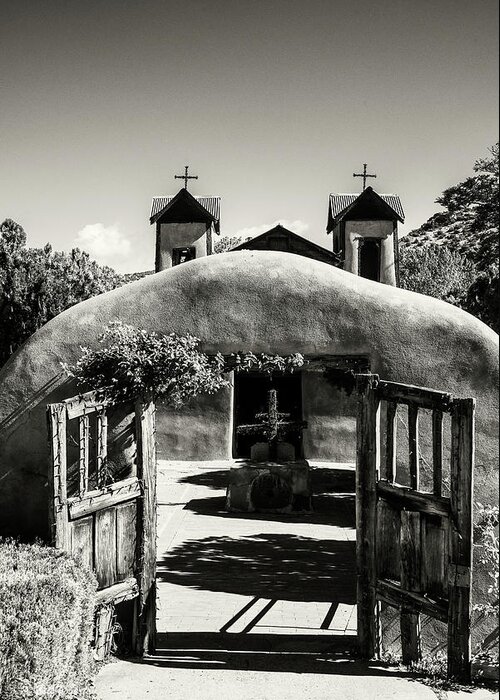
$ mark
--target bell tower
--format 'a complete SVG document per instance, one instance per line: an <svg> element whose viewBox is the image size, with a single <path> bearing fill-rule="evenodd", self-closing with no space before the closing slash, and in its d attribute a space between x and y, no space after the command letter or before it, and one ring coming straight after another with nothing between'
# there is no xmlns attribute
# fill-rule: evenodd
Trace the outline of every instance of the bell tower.
<svg viewBox="0 0 500 700"><path fill-rule="evenodd" d="M339 266L348 271L371 280L391 285L398 286L399 276L398 251L398 223L404 223L404 213L399 196L391 194L379 194L368 185L360 194L331 194L329 200L327 234L333 233L333 252L340 257ZM366 174L366 168L362 176L366 185L366 177L377 177Z"/></svg>
<svg viewBox="0 0 500 700"><path fill-rule="evenodd" d="M220 197L194 197L187 189L188 179L197 179L197 176L188 176L188 166L186 166L185 175L174 177L184 179L185 186L174 196L162 196L153 198L150 219L150 224L156 224L156 239L155 272L161 271L196 258L212 254L214 235L220 234Z"/></svg>

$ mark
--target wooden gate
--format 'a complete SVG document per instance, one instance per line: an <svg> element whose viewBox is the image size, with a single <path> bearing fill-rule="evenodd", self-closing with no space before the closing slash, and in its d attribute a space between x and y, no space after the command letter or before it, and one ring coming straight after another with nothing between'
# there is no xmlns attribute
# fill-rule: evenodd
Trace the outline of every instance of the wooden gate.
<svg viewBox="0 0 500 700"><path fill-rule="evenodd" d="M404 663L416 662L421 656L420 614L424 614L447 623L448 677L468 682L470 675L470 631L472 552L472 500L474 453L474 399L455 399L449 394L413 386L379 380L376 374L357 375L358 398L356 491L358 637L361 655L368 659L379 654L381 641L380 601L400 609L401 646ZM396 481L397 430L396 425L397 407L402 404L407 406L408 425L407 486L401 486ZM430 485L425 492L421 485L419 439L419 412L432 411L430 433L432 448ZM443 418L446 413L451 415L449 490L448 496L443 496L443 440L447 437L443 430ZM380 474L381 454L380 426L381 402L385 403L382 444L385 448L383 475Z"/></svg>
<svg viewBox="0 0 500 700"><path fill-rule="evenodd" d="M108 418L114 408L100 398L96 392L90 392L62 402L48 405L47 411L50 448L49 483L51 490L50 524L53 545L78 557L95 572L99 586L97 598L98 607L136 599L132 634L134 649L139 655L154 648L155 618L156 534L156 482L155 405L138 402L132 410L129 419L133 457L124 474L117 477L108 461ZM68 458L71 451L74 459Z"/></svg>

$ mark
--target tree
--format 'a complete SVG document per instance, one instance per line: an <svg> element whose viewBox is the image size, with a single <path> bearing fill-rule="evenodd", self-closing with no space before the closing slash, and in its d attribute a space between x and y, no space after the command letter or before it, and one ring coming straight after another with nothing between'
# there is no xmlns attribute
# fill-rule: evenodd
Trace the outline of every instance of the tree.
<svg viewBox="0 0 500 700"><path fill-rule="evenodd" d="M235 247L246 241L250 240L250 236L244 239L239 236L235 235L231 236L225 235L218 239L215 244L213 252L215 254L227 252L231 250Z"/></svg>
<svg viewBox="0 0 500 700"><path fill-rule="evenodd" d="M434 289L433 296L450 300L475 315L498 332L499 300L499 257L499 144L497 143L489 149L489 157L477 160L474 166L474 174L465 180L447 189L435 201L446 209L434 215L418 229L411 232L401 242L401 259L411 251L424 250L428 247L432 249L437 244L444 249L467 258L474 266L474 274L466 290L459 291L467 276L462 274L455 258L446 259L439 255L434 262L432 252L414 256L423 264L434 264L431 274L436 274L440 284L435 284L423 270L419 277L415 270L415 265L407 258L406 266L401 276L407 278L403 286L407 288ZM450 288L447 279L448 273L457 287L455 291ZM439 261L442 265L451 265L450 269L437 270Z"/></svg>
<svg viewBox="0 0 500 700"><path fill-rule="evenodd" d="M432 244L421 248L402 248L400 255L400 287L440 299L456 305L461 306L475 275L475 267L473 263L445 246L436 244Z"/></svg>
<svg viewBox="0 0 500 700"><path fill-rule="evenodd" d="M26 235L22 227L11 219L6 219L0 226L0 326L2 330L0 337L0 367L28 337L49 320L74 304L119 286L125 281L109 267L100 266L86 253L74 248L70 253L54 252L49 244L42 248L26 248Z"/></svg>

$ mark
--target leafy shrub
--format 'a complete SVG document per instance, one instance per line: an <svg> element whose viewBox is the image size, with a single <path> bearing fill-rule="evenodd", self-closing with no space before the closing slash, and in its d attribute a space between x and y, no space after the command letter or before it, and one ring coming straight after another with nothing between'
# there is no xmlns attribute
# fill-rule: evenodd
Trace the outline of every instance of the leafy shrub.
<svg viewBox="0 0 500 700"><path fill-rule="evenodd" d="M10 541L0 541L0 697L4 700L82 700L93 697L91 688L94 665L90 646L93 630L94 597L97 586L94 576L67 555L57 550L39 544L25 545Z"/></svg>
<svg viewBox="0 0 500 700"><path fill-rule="evenodd" d="M62 365L70 377L75 377L79 385L91 389L102 391L105 396L116 402L135 399L142 397L179 407L192 397L202 393L212 394L228 384L222 374L224 367L224 359L221 354L211 358L198 349L200 341L192 335L181 336L175 333L161 335L118 322L111 322L100 337L102 348L95 351L86 347L82 348L82 356L74 366Z"/></svg>
<svg viewBox="0 0 500 700"><path fill-rule="evenodd" d="M499 537L498 533L499 519L499 506L485 505L478 503L478 509L479 521L476 531L477 542L475 542L475 546L481 548L480 562L484 567L489 579L489 584L488 591L489 599L480 603L474 604L474 610L486 616L494 615L498 617L499 609L499 578L500 574L499 563Z"/></svg>

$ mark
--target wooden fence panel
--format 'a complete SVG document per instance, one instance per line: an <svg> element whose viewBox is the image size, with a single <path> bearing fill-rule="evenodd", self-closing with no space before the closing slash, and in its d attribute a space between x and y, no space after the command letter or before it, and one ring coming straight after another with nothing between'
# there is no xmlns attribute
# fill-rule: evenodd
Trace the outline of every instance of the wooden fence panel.
<svg viewBox="0 0 500 700"><path fill-rule="evenodd" d="M98 605L108 605L138 597L139 601L136 608L139 619L134 619L135 647L142 652L154 646L156 553L156 466L154 405L137 403L133 418L135 424L139 474L109 483L112 476L107 465L109 403L93 392L47 407L50 454L49 479L51 491L51 527L54 545L79 557L85 566L94 569L99 584ZM68 421L75 421L78 430L69 433L69 437L77 447L74 495L68 498L67 487L67 461ZM90 472L91 463L96 470Z"/></svg>
<svg viewBox="0 0 500 700"><path fill-rule="evenodd" d="M400 609L403 662L410 664L421 657L420 615L425 614L448 623L448 676L464 682L470 679L470 604L472 565L472 505L474 450L474 399L453 399L451 395L423 388L377 380L377 375L357 375L358 407L357 440L356 507L358 587L358 639L361 655L369 657L377 653L379 646L379 600ZM419 409L432 409L432 494L420 490ZM410 488L396 483L395 465L396 443L395 418L398 404L408 405L408 465ZM443 497L443 413L451 414L451 460L450 497ZM379 401L386 401L386 442L385 479L379 479ZM400 573L395 570L396 562Z"/></svg>

